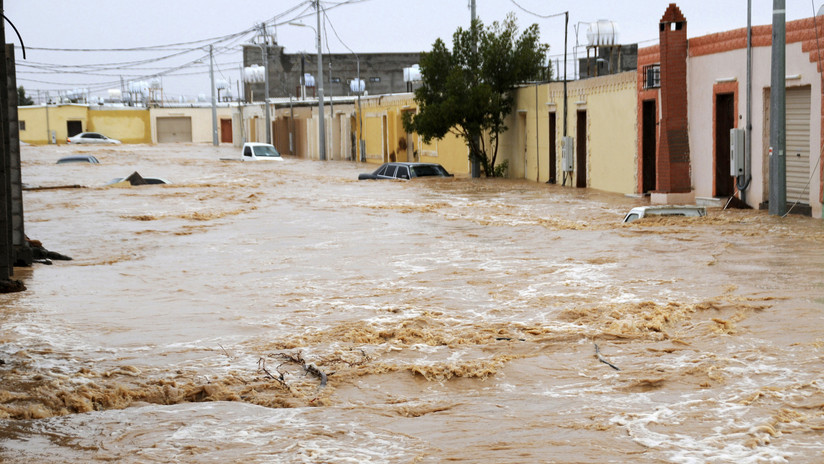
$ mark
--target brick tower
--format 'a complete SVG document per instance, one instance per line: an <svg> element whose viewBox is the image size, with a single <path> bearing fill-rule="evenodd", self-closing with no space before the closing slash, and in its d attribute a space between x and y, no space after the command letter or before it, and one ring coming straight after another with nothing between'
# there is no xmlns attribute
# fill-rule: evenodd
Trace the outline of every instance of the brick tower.
<svg viewBox="0 0 824 464"><path fill-rule="evenodd" d="M656 189L658 193L691 193L690 158L688 131L687 95L687 25L685 17L674 3L669 5L659 23L660 49L660 79L661 121L657 154L658 175Z"/></svg>

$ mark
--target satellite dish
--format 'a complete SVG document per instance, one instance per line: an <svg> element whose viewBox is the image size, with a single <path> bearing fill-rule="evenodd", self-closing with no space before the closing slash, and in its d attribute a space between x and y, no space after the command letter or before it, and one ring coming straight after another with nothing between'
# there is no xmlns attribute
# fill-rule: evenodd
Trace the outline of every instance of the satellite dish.
<svg viewBox="0 0 824 464"><path fill-rule="evenodd" d="M816 16L820 16L824 15L824 5L822 5L818 10Z"/></svg>

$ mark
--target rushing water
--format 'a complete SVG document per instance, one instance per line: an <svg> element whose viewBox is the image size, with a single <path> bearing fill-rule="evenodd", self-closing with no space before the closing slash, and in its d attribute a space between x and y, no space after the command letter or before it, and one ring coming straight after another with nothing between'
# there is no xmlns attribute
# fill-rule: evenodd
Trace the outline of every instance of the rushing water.
<svg viewBox="0 0 824 464"><path fill-rule="evenodd" d="M824 461L824 324L824 230L819 220L794 216L779 219L757 211L710 210L709 217L619 224L625 211L643 201L599 192L509 180L440 179L403 182L354 180L373 165L297 160L249 163L220 159L239 156L239 150L199 145L22 148L26 233L46 247L75 259L14 269L29 290L1 296L3 323L0 332L0 461L13 463L126 462L526 463L531 462L747 463ZM170 179L174 184L121 188L103 185L133 172ZM59 156L82 152L96 155L101 165L55 165Z"/></svg>

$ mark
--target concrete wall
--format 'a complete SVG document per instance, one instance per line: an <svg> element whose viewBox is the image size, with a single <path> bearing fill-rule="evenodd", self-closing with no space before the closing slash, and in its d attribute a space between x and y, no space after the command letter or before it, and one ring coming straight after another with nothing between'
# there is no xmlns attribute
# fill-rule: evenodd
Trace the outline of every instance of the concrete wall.
<svg viewBox="0 0 824 464"><path fill-rule="evenodd" d="M325 97L351 95L349 82L357 77L359 68L360 77L365 83L365 89L368 95L378 95L407 92L406 83L403 78L403 69L419 63L419 53L360 53L357 58L351 52L342 54L324 54L323 60L324 88ZM284 53L284 47L275 45L268 48L269 64L269 98L277 98L300 97L301 71L312 75L317 79L317 68L316 54ZM243 46L243 60L245 68L254 64L264 66L261 46L248 44ZM244 85L245 101L262 101L265 88L263 83ZM316 88L308 88L307 97L316 98Z"/></svg>

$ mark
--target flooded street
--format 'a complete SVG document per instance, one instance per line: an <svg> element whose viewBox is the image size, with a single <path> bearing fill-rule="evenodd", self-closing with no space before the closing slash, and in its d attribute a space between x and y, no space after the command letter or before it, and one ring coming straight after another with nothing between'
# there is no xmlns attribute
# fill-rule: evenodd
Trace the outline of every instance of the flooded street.
<svg viewBox="0 0 824 464"><path fill-rule="evenodd" d="M1 296L3 321L0 331L0 461L11 463L113 462L384 463L674 462L809 463L824 462L824 228L821 221L792 215L782 220L757 211L711 209L707 217L620 222L626 212L643 201L618 195L511 180L356 181L358 173L374 170L375 165L298 160L248 163L220 160L239 156L239 149L206 145L122 146L111 148L23 146L22 161L27 236L74 260L14 269L29 290ZM173 184L120 188L103 184L134 172L169 179ZM59 157L74 153L95 154L101 165L54 164ZM36 189L79 184L86 188Z"/></svg>

